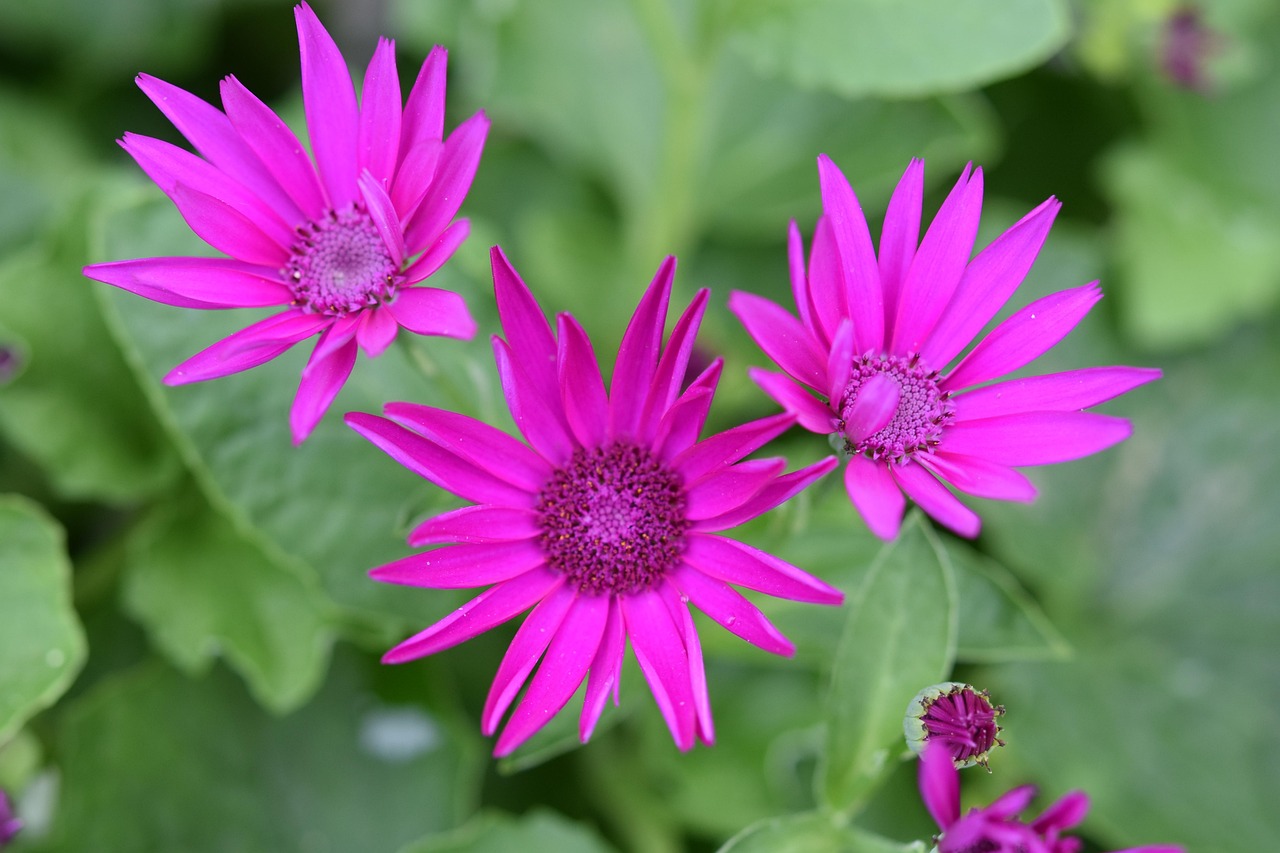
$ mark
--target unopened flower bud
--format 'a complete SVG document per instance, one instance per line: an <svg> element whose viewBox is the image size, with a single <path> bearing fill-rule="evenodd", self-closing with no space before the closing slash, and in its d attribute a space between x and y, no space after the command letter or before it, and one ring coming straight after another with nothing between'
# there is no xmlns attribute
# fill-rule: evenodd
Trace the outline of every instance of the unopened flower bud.
<svg viewBox="0 0 1280 853"><path fill-rule="evenodd" d="M939 740L946 744L957 768L978 764L987 767L989 753L996 746L1002 746L1004 742L997 737L1000 728L995 719L1004 713L1004 707L992 703L986 690L979 691L971 685L955 682L945 682L922 689L909 703L904 721L904 732L909 748L917 754L923 753L926 744L933 740Z"/></svg>

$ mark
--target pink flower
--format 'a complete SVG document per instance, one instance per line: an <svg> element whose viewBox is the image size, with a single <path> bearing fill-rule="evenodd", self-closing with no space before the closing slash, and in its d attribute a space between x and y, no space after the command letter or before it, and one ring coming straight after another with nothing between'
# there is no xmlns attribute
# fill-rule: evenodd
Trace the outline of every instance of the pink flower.
<svg viewBox="0 0 1280 853"><path fill-rule="evenodd" d="M120 143L175 204L196 235L229 257L162 257L89 265L84 274L165 304L198 309L286 306L284 310L237 332L175 367L163 380L172 385L217 378L258 366L315 334L321 335L306 367L289 416L295 442L302 443L316 425L352 371L358 348L375 358L389 346L401 326L416 334L471 338L476 324L456 293L419 285L446 262L469 233L467 219L452 221L473 180L488 129L488 119L479 112L442 139L447 51L437 46L427 58L403 108L392 42L382 38L370 63L359 102L342 55L311 9L304 3L295 8L301 55L303 99L314 161L277 115L232 76L221 82L223 111L168 83L141 74L136 82L203 156L150 137L127 133Z"/></svg>
<svg viewBox="0 0 1280 853"><path fill-rule="evenodd" d="M370 574L380 581L434 588L490 587L470 603L388 652L383 661L394 664L442 651L533 608L500 664L483 712L482 731L491 735L540 659L541 664L496 743L495 755L507 755L549 721L588 678L579 731L587 741L611 692L616 703L621 662L628 638L678 748L689 749L697 736L711 744L713 729L699 639L686 604L690 601L726 629L767 651L790 656L794 647L730 583L782 598L839 605L842 593L775 557L718 534L781 504L836 465L834 457L784 475L785 459L739 460L788 428L795 418L780 413L698 441L723 364L718 358L682 392L682 383L709 294L698 292L663 346L663 331L675 267L674 257L663 262L624 335L608 392L588 337L571 315L559 314L554 334L529 290L496 246L492 253L495 294L506 339L493 338L494 353L508 406L527 444L469 417L419 405L391 402L384 417L349 413L347 423L410 470L475 504L427 520L410 532L410 546L453 543L376 568Z"/></svg>
<svg viewBox="0 0 1280 853"><path fill-rule="evenodd" d="M937 838L937 853L1078 853L1083 847L1080 839L1064 836L1063 832L1077 825L1084 819L1089 807L1088 796L1080 791L1069 792L1028 825L1016 817L1029 805L1036 792L1034 786L1023 786L1010 790L986 807L970 809L963 817L960 813L959 771L954 765L949 747L938 739L926 745L920 761L918 778L921 794L926 807L942 831ZM1184 853L1183 847L1155 845L1127 849L1116 853Z"/></svg>
<svg viewBox="0 0 1280 853"><path fill-rule="evenodd" d="M0 788L0 848L6 846L17 834L23 827L22 821L17 818L9 799L8 794Z"/></svg>
<svg viewBox="0 0 1280 853"><path fill-rule="evenodd" d="M957 358L1013 294L1033 263L1061 204L1050 197L970 260L981 211L982 171L966 169L917 246L923 187L923 161L912 161L890 201L877 258L860 204L840 170L823 154L818 161L824 213L817 222L807 272L799 233L793 221L789 237L791 279L799 320L769 300L744 292L734 292L729 305L761 347L786 373L752 369L751 377L807 430L830 435L848 459L844 480L851 500L876 535L888 541L897 535L905 506L903 492L940 523L964 536L977 536L981 520L942 484L979 497L1030 502L1037 491L1017 467L1058 463L1096 453L1130 436L1128 420L1082 411L1159 377L1160 370L1125 367L1093 368L986 384L1031 362L1062 339L1101 297L1097 282L1044 297L1009 317L962 357Z"/></svg>

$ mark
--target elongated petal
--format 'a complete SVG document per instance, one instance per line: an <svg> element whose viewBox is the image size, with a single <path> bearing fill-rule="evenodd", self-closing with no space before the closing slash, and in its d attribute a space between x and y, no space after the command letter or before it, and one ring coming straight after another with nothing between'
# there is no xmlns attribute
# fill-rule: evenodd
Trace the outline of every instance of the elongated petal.
<svg viewBox="0 0 1280 853"><path fill-rule="evenodd" d="M1089 797L1082 791L1077 790L1069 792L1054 803L1032 822L1032 828L1037 832L1043 834L1052 830L1070 829L1084 821L1090 806Z"/></svg>
<svg viewBox="0 0 1280 853"><path fill-rule="evenodd" d="M458 543L471 544L536 538L540 531L537 514L528 509L483 505L462 507L428 519L415 527L410 533L407 539L409 546L420 547L430 544Z"/></svg>
<svg viewBox="0 0 1280 853"><path fill-rule="evenodd" d="M748 375L762 390L794 417L799 425L812 432L820 434L831 434L835 429L835 418L829 407L822 401L816 398L796 381L787 375L752 367L748 369Z"/></svg>
<svg viewBox="0 0 1280 853"><path fill-rule="evenodd" d="M685 646L695 711L696 735L707 746L714 744L714 727L700 639L685 600L670 579L665 579L656 590L661 596Z"/></svg>
<svg viewBox="0 0 1280 853"><path fill-rule="evenodd" d="M974 348L939 385L944 390L955 391L1002 376L1027 364L1054 346L1069 333L1102 297L1096 281L1082 287L1049 295L1027 306L1006 319Z"/></svg>
<svg viewBox="0 0 1280 853"><path fill-rule="evenodd" d="M961 491L980 497L1029 503L1035 499L1037 493L1033 484L1021 473L1007 466L982 458L939 451L934 454L920 456L917 462Z"/></svg>
<svg viewBox="0 0 1280 853"><path fill-rule="evenodd" d="M533 295L509 262L499 246L493 246L490 253L495 298L504 335L517 363L531 379L538 394L553 399L558 398L559 389L556 363L557 347L550 325Z"/></svg>
<svg viewBox="0 0 1280 853"><path fill-rule="evenodd" d="M856 446L888 425L896 413L901 395L901 388L897 382L884 373L878 373L869 378L859 387L855 398L845 414L844 434L852 444Z"/></svg>
<svg viewBox="0 0 1280 853"><path fill-rule="evenodd" d="M860 454L850 457L845 470L845 486L852 503L867 524L872 533L884 541L892 541L898 534L905 507L905 499L901 490L890 474L887 465L882 462L875 462Z"/></svg>
<svg viewBox="0 0 1280 853"><path fill-rule="evenodd" d="M402 220L406 220L419 206L432 184L444 149L443 141L429 140L416 145L402 156L396 179L391 188L391 198Z"/></svg>
<svg viewBox="0 0 1280 853"><path fill-rule="evenodd" d="M794 416L784 413L749 422L709 437L676 456L672 464L680 472L686 483L695 483L706 475L736 462L778 436L794 423Z"/></svg>
<svg viewBox="0 0 1280 853"><path fill-rule="evenodd" d="M381 417L352 411L345 416L346 423L402 465L440 487L475 503L491 503L521 508L532 508L533 500L530 494L463 459L431 441Z"/></svg>
<svg viewBox="0 0 1280 853"><path fill-rule="evenodd" d="M571 430L581 445L588 447L597 447L603 442L608 416L608 400L594 350L585 332L571 315L561 314L558 318L559 344L559 381L563 408Z"/></svg>
<svg viewBox="0 0 1280 853"><path fill-rule="evenodd" d="M679 632L660 596L652 592L621 598L621 607L627 631L641 669L678 748L684 751L693 746L697 726L687 654Z"/></svg>
<svg viewBox="0 0 1280 853"><path fill-rule="evenodd" d="M780 475L786 466L786 460L780 458L747 461L708 475L687 489L687 503L685 515L691 522L722 515L739 507Z"/></svg>
<svg viewBox="0 0 1280 853"><path fill-rule="evenodd" d="M352 338L332 352L320 355L320 344L304 370L298 390L290 410L290 424L294 444L299 445L309 436L330 406L352 371L358 352L358 343Z"/></svg>
<svg viewBox="0 0 1280 853"><path fill-rule="evenodd" d="M815 325L811 310L811 300L805 262L803 240L795 220L790 220L788 227L788 265L793 297L800 319L811 331L820 332L820 328Z"/></svg>
<svg viewBox="0 0 1280 853"><path fill-rule="evenodd" d="M846 295L847 315L853 321L855 351L881 350L885 339L883 299L876 258L865 217L854 192L843 174L826 155L819 155L818 163L824 214L830 224L839 257Z"/></svg>
<svg viewBox="0 0 1280 853"><path fill-rule="evenodd" d="M121 261L89 265L83 271L87 277L113 285L160 303L182 307L204 309L242 307L258 307L287 304L293 300L292 292L279 278L278 272L269 268L231 259L191 257L165 257Z"/></svg>
<svg viewBox="0 0 1280 853"><path fill-rule="evenodd" d="M767 485L741 505L723 514L698 521L691 529L701 532L715 532L725 530L746 522L774 508L792 497L837 466L838 460L834 457L828 457L814 464L779 477Z"/></svg>
<svg viewBox="0 0 1280 853"><path fill-rule="evenodd" d="M1099 452L1129 437L1133 428L1128 420L1090 412L1026 412L952 424L944 433L938 449L951 453L980 457L1002 465L1019 466L1054 464L1076 459Z"/></svg>
<svg viewBox="0 0 1280 853"><path fill-rule="evenodd" d="M405 216L406 240L412 254L436 240L457 213L470 188L480 160L490 124L484 112L478 112L456 128L445 141L430 186L411 213Z"/></svg>
<svg viewBox="0 0 1280 853"><path fill-rule="evenodd" d="M773 626L759 609L726 583L709 577L687 565L681 565L670 576L675 586L701 610L727 630L746 641L771 653L788 657L794 655L794 646Z"/></svg>
<svg viewBox="0 0 1280 853"><path fill-rule="evenodd" d="M741 291L733 291L729 301L729 308L738 318L763 351L790 375L816 391L823 392L826 388L826 353L808 330L797 319L769 300Z"/></svg>
<svg viewBox="0 0 1280 853"><path fill-rule="evenodd" d="M395 300L386 306L399 325L416 334L440 336L468 340L475 335L476 326L461 296L454 292L425 286L403 287L397 294Z"/></svg>
<svg viewBox="0 0 1280 853"><path fill-rule="evenodd" d="M565 580L562 574L545 568L532 570L492 587L421 632L395 646L383 656L382 663L395 664L409 661L450 648L502 624L528 609L547 596Z"/></svg>
<svg viewBox="0 0 1280 853"><path fill-rule="evenodd" d="M382 354L394 340L399 327L397 321L388 307L380 306L361 312L356 335L360 347L371 357L376 357Z"/></svg>
<svg viewBox="0 0 1280 853"><path fill-rule="evenodd" d="M687 388L663 417L652 446L655 453L668 461L696 442L706 420L723 365L723 359L717 358Z"/></svg>
<svg viewBox="0 0 1280 853"><path fill-rule="evenodd" d="M891 324L896 316L900 293L915 255L918 243L923 194L924 161L914 157L896 187L888 205L880 240L878 259L886 324Z"/></svg>
<svg viewBox="0 0 1280 853"><path fill-rule="evenodd" d="M998 820L1005 820L1013 818L1020 814L1030 804L1036 793L1036 787L1029 785L1025 785L1007 791L986 807L983 811L988 817Z"/></svg>
<svg viewBox="0 0 1280 853"><path fill-rule="evenodd" d="M402 124L403 145L402 154L415 146L431 141L440 141L443 137L443 128L445 105L447 65L447 49L438 45L432 48L420 69L404 109Z"/></svg>
<svg viewBox="0 0 1280 853"><path fill-rule="evenodd" d="M927 230L904 281L900 294L889 352L901 355L921 352L931 331L954 294L971 256L980 218L983 188L982 169L978 168L970 174L967 166Z"/></svg>
<svg viewBox="0 0 1280 853"><path fill-rule="evenodd" d="M642 441L651 441L662 416L680 394L698 331L709 297L709 290L703 288L698 291L677 322L663 350L645 402L638 429L639 436Z"/></svg>
<svg viewBox="0 0 1280 853"><path fill-rule="evenodd" d="M276 357L300 341L313 335L331 322L329 317L290 310L257 322L208 347L175 367L163 378L166 385L178 385L222 377L260 365Z"/></svg>
<svg viewBox="0 0 1280 853"><path fill-rule="evenodd" d="M355 91L345 62L337 46L306 2L295 7L301 59L303 102L312 150L330 207L338 209L358 198L356 183L358 172L357 144L359 117Z"/></svg>
<svg viewBox="0 0 1280 853"><path fill-rule="evenodd" d="M610 387L610 409L609 434L614 437L636 437L644 403L654 378L661 349L663 332L676 265L675 257L668 256L661 264L637 307L621 341Z"/></svg>
<svg viewBox="0 0 1280 853"><path fill-rule="evenodd" d="M769 554L734 540L715 535L693 534L688 537L684 560L692 567L713 578L778 597L813 603L838 605L844 599L841 592L795 567Z"/></svg>
<svg viewBox="0 0 1280 853"><path fill-rule="evenodd" d="M955 398L956 416L959 421L973 420L1030 411L1078 411L1097 405L1161 377L1160 369L1125 367L1088 368L1060 373L1017 379L985 386L962 394Z"/></svg>
<svg viewBox="0 0 1280 853"><path fill-rule="evenodd" d="M827 360L827 398L833 411L841 405L852 374L854 351L853 329L851 321L845 319L839 326L833 339Z"/></svg>
<svg viewBox="0 0 1280 853"><path fill-rule="evenodd" d="M403 266L406 254L406 248L398 216L388 195L375 177L367 169L361 175L358 181L358 190L368 212L396 268Z"/></svg>
<svg viewBox="0 0 1280 853"><path fill-rule="evenodd" d="M523 698L506 725L494 749L494 755L499 757L509 754L552 719L576 692L601 644L607 622L610 596L579 595L555 632L544 657Z"/></svg>
<svg viewBox="0 0 1280 853"><path fill-rule="evenodd" d="M518 630L500 664L485 702L481 720L481 730L486 735L492 735L497 729L502 717L555 634L565 616L577 597L577 591L562 583L538 604Z"/></svg>
<svg viewBox="0 0 1280 853"><path fill-rule="evenodd" d="M809 274L810 323L806 324L820 345L824 345L831 340L840 324L849 319L849 311L842 267L843 260L839 253L829 218L821 215L816 222L810 253Z"/></svg>
<svg viewBox="0 0 1280 853"><path fill-rule="evenodd" d="M599 647L591 664L579 727L580 740L584 743L591 737L610 693L615 692L620 678L622 661L626 642L625 625L617 597L610 597L609 615Z"/></svg>
<svg viewBox="0 0 1280 853"><path fill-rule="evenodd" d="M461 219L451 224L427 250L404 271L403 280L406 285L412 285L427 279L443 266L468 237L470 232L469 220Z"/></svg>
<svg viewBox="0 0 1280 853"><path fill-rule="evenodd" d="M386 38L380 38L365 75L360 102L357 144L357 169L368 171L383 189L389 186L398 162L402 111L401 91L396 67L394 42Z"/></svg>
<svg viewBox="0 0 1280 853"><path fill-rule="evenodd" d="M363 311L334 318L325 329L311 355L308 362L303 371L304 379L308 372L314 370L314 365L338 350L354 339L363 316Z"/></svg>
<svg viewBox="0 0 1280 853"><path fill-rule="evenodd" d="M949 751L942 741L935 739L928 743L920 760L918 779L922 799L927 809L941 830L946 831L960 818L960 801L959 776Z"/></svg>
<svg viewBox="0 0 1280 853"><path fill-rule="evenodd" d="M540 395L505 342L495 337L492 341L495 360L505 397L516 425L532 447L544 458L556 465L565 463L574 452L574 441L557 396L549 397Z"/></svg>
<svg viewBox="0 0 1280 853"><path fill-rule="evenodd" d="M1061 204L1051 197L1025 216L979 253L966 268L954 295L921 351L924 362L941 369L960 353L1012 296L1032 266L1049 232Z"/></svg>
<svg viewBox="0 0 1280 853"><path fill-rule="evenodd" d="M381 582L437 589L469 588L504 582L545 565L546 554L537 543L529 540L452 545L408 556L370 570L369 577Z"/></svg>
<svg viewBox="0 0 1280 853"><path fill-rule="evenodd" d="M168 194L193 232L212 247L228 255L251 264L280 268L288 260L288 250L263 230L258 223L216 197L192 189L179 183Z"/></svg>
<svg viewBox="0 0 1280 853"><path fill-rule="evenodd" d="M910 464L901 466L891 465L888 470L905 493L930 516L944 526L961 536L972 538L978 535L981 525L979 517L950 493L935 477L920 465Z"/></svg>

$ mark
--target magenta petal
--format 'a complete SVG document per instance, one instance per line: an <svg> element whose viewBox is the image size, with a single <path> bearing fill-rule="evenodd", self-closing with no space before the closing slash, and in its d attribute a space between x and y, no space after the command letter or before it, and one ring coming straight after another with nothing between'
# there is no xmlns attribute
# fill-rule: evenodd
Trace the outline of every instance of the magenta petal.
<svg viewBox="0 0 1280 853"><path fill-rule="evenodd" d="M671 579L680 592L685 595L701 610L727 630L746 641L773 654L789 657L794 654L794 646L773 626L759 609L726 583L709 577L683 563L671 574Z"/></svg>
<svg viewBox="0 0 1280 853"><path fill-rule="evenodd" d="M430 287L416 286L399 289L394 300L385 306L399 324L415 334L441 336L465 340L471 339L475 334L476 326L461 296L454 292Z"/></svg>
<svg viewBox="0 0 1280 853"><path fill-rule="evenodd" d="M665 579L658 591L679 631L686 650L690 676L690 683L695 709L696 733L699 740L709 746L714 744L714 725L712 717L703 656L700 640L689 610L680 592L669 579Z"/></svg>
<svg viewBox="0 0 1280 853"><path fill-rule="evenodd" d="M644 441L651 441L662 416L680 394L697 334L709 297L709 291L705 288L698 291L675 325L661 356L645 402L639 428L639 437Z"/></svg>
<svg viewBox="0 0 1280 853"><path fill-rule="evenodd" d="M673 458L696 442L709 411L715 389L691 386L668 410L662 419L652 445L654 452L661 458L669 462Z"/></svg>
<svg viewBox="0 0 1280 853"><path fill-rule="evenodd" d="M806 272L803 241L798 227L795 221L791 220L788 227L788 265L794 301L800 318L806 327L816 332L821 332L820 327L816 326L812 316L808 277Z"/></svg>
<svg viewBox="0 0 1280 853"><path fill-rule="evenodd" d="M738 541L719 536L696 533L688 537L684 559L690 566L713 578L777 597L812 603L839 605L843 599L843 593L780 559Z"/></svg>
<svg viewBox="0 0 1280 853"><path fill-rule="evenodd" d="M474 179L490 124L484 112L478 112L456 128L445 141L430 186L411 213L405 216L406 241L412 254L436 240L457 213Z"/></svg>
<svg viewBox="0 0 1280 853"><path fill-rule="evenodd" d="M545 568L532 570L492 587L421 632L398 644L383 656L382 663L395 664L409 661L453 647L513 618L547 596L565 580L563 574Z"/></svg>
<svg viewBox="0 0 1280 853"><path fill-rule="evenodd" d="M546 554L537 542L529 540L453 545L411 555L370 570L370 577L380 582L437 589L452 589L478 587L506 581L545 565Z"/></svg>
<svg viewBox="0 0 1280 853"><path fill-rule="evenodd" d="M308 372L313 370L313 365L324 359L344 346L355 338L358 329L364 312L359 312L333 318L318 341L303 371L304 379Z"/></svg>
<svg viewBox="0 0 1280 853"><path fill-rule="evenodd" d="M854 351L853 329L851 321L844 319L839 325L833 338L827 360L827 397L833 407L837 406L843 398L852 374Z"/></svg>
<svg viewBox="0 0 1280 853"><path fill-rule="evenodd" d="M1017 379L985 386L955 397L956 416L961 422L1029 411L1078 411L1097 405L1161 377L1163 373L1158 369L1115 366L1088 368L1054 374Z"/></svg>
<svg viewBox="0 0 1280 853"><path fill-rule="evenodd" d="M921 351L925 363L942 368L958 355L1010 298L1028 273L1046 238L1061 204L1051 197L1025 216L979 253L967 267L951 300Z"/></svg>
<svg viewBox="0 0 1280 853"><path fill-rule="evenodd" d="M709 437L676 456L672 463L682 476L686 483L694 483L707 474L736 462L778 436L794 423L794 418L789 414L779 414L746 423Z"/></svg>
<svg viewBox="0 0 1280 853"><path fill-rule="evenodd" d="M495 732L502 717L555 634L566 614L578 597L576 591L563 583L536 606L518 630L500 664L485 702L481 720L481 731L490 736Z"/></svg>
<svg viewBox="0 0 1280 853"><path fill-rule="evenodd" d="M838 465L837 457L828 457L812 465L779 477L767 485L741 505L723 514L702 520L693 525L692 529L701 532L715 532L725 530L746 522L774 508L795 495Z"/></svg>
<svg viewBox="0 0 1280 853"><path fill-rule="evenodd" d="M532 510L502 506L482 505L462 507L428 519L416 526L407 537L408 544L416 548L431 544L458 543L471 544L536 538L541 530L537 516Z"/></svg>
<svg viewBox="0 0 1280 853"><path fill-rule="evenodd" d="M217 378L255 367L276 357L300 341L313 335L331 322L331 318L292 309L257 322L212 345L173 368L164 378L165 385L177 385Z"/></svg>
<svg viewBox="0 0 1280 853"><path fill-rule="evenodd" d="M887 465L882 462L874 462L858 453L849 459L845 472L845 486L852 503L867 524L872 533L884 541L892 541L898 534L905 507L905 499L901 490L890 474Z"/></svg>
<svg viewBox="0 0 1280 853"><path fill-rule="evenodd" d="M768 371L753 367L748 369L748 375L760 388L786 410L788 414L794 416L798 424L809 431L820 434L829 434L835 431L835 418L828 406L787 375Z"/></svg>
<svg viewBox="0 0 1280 853"><path fill-rule="evenodd" d="M82 270L87 277L116 286L159 303L198 309L241 307L261 307L287 304L293 300L292 292L280 280L276 270L231 259L191 257L166 257L162 258L147 258L89 265Z"/></svg>
<svg viewBox="0 0 1280 853"><path fill-rule="evenodd" d="M1076 459L1099 452L1128 438L1133 431L1129 420L1088 412L1027 412L953 424L944 434L939 449L951 453L980 457L1002 465L1021 466L1054 464Z"/></svg>
<svg viewBox="0 0 1280 853"><path fill-rule="evenodd" d="M1021 473L1011 468L982 458L939 451L933 454L923 455L916 460L923 466L961 491L983 498L1030 503L1035 499L1037 493L1033 484Z"/></svg>
<svg viewBox="0 0 1280 853"><path fill-rule="evenodd" d="M506 400L516 425L532 447L544 458L556 465L564 464L574 452L574 441L557 396L549 397L539 394L505 342L495 337L492 341L496 364Z"/></svg>
<svg viewBox="0 0 1280 853"><path fill-rule="evenodd" d="M233 207L213 196L196 191L179 183L168 193L191 230L204 241L217 250L248 263L277 268L283 267L288 258L288 250L262 230L258 224Z"/></svg>
<svg viewBox="0 0 1280 853"><path fill-rule="evenodd" d="M312 150L331 208L339 209L358 198L356 183L358 171L357 141L359 118L355 91L344 60L338 48L307 3L300 3L295 9L301 59L303 102Z"/></svg>
<svg viewBox="0 0 1280 853"><path fill-rule="evenodd" d="M680 636L679 628L673 623L670 613L657 593L648 592L621 598L621 607L627 631L641 669L678 748L683 751L692 748L695 736L696 720L687 654Z"/></svg>
<svg viewBox="0 0 1280 853"><path fill-rule="evenodd" d="M878 373L865 380L858 389L857 394L845 414L844 434L850 443L856 446L888 425L896 413L901 395L901 388L895 380L883 373Z"/></svg>
<svg viewBox="0 0 1280 853"><path fill-rule="evenodd" d="M960 812L959 771L955 768L949 749L942 741L935 739L927 744L918 766L918 781L923 803L943 833L959 820Z"/></svg>
<svg viewBox="0 0 1280 853"><path fill-rule="evenodd" d="M1089 797L1082 791L1076 790L1067 793L1053 804L1031 823L1032 828L1041 835L1053 830L1069 829L1083 822L1090 807Z"/></svg>
<svg viewBox="0 0 1280 853"><path fill-rule="evenodd" d="M981 811L989 818L1001 821L1010 819L1015 817L1027 807L1035 796L1036 788L1030 785L1024 785L1006 792Z"/></svg>
<svg viewBox="0 0 1280 853"><path fill-rule="evenodd" d="M855 349L859 352L882 349L885 340L883 297L875 252L863 212L854 192L842 172L826 155L819 155L818 162L824 216L830 225L839 257L846 295L847 315L853 320Z"/></svg>
<svg viewBox="0 0 1280 853"><path fill-rule="evenodd" d="M406 248L398 216L389 196L371 172L367 171L362 172L357 182L360 196L396 268L403 266L406 254Z"/></svg>
<svg viewBox="0 0 1280 853"><path fill-rule="evenodd" d="M587 447L597 447L603 442L608 415L608 400L593 348L585 332L571 315L562 314L558 316L559 339L559 375L562 403L569 426L580 444Z"/></svg>
<svg viewBox="0 0 1280 853"><path fill-rule="evenodd" d="M533 501L532 495L463 459L431 441L399 425L378 416L352 411L345 416L346 423L402 465L440 487L475 503L489 503L518 507L532 507Z"/></svg>
<svg viewBox="0 0 1280 853"><path fill-rule="evenodd" d="M984 176L980 167L970 174L967 167L927 230L904 281L899 296L890 352L900 355L921 352L930 334L954 293L970 259L980 219Z"/></svg>
<svg viewBox="0 0 1280 853"><path fill-rule="evenodd" d="M383 188L389 186L398 163L402 108L400 85L396 67L394 42L386 38L380 38L365 75L360 103L357 143L357 169L368 171Z"/></svg>
<svg viewBox="0 0 1280 853"><path fill-rule="evenodd" d="M378 307L361 311L356 337L360 347L371 357L376 357L382 354L394 340L399 327L397 321L388 307L379 305Z"/></svg>
<svg viewBox="0 0 1280 853"><path fill-rule="evenodd" d="M1009 317L981 341L939 385L944 390L955 391L1002 376L1027 364L1054 346L1072 330L1102 297L1096 281L1082 287L1056 293L1040 299Z"/></svg>
<svg viewBox="0 0 1280 853"><path fill-rule="evenodd" d="M395 180L391 188L391 197L397 211L403 219L407 219L417 208L430 188L435 176L444 147L443 141L435 140L427 140L415 146L403 155Z"/></svg>
<svg viewBox="0 0 1280 853"><path fill-rule="evenodd" d="M739 507L755 495L771 481L777 478L786 467L786 460L780 458L747 461L708 475L686 490L685 518L694 522L722 515Z"/></svg>
<svg viewBox="0 0 1280 853"><path fill-rule="evenodd" d="M846 301L846 291L842 269L842 259L839 254L829 219L821 215L816 222L810 253L808 294L810 301L810 321L805 323L821 346L831 340L841 322L848 320L849 311Z"/></svg>
<svg viewBox="0 0 1280 853"><path fill-rule="evenodd" d="M403 146L401 154L420 144L442 140L445 105L447 66L447 50L440 45L433 47L420 69L404 109L402 125Z"/></svg>
<svg viewBox="0 0 1280 853"><path fill-rule="evenodd" d="M665 322L676 265L675 257L669 255L661 264L636 309L620 343L609 392L610 404L609 434L613 437L636 437L644 402L649 393L656 371L660 353Z"/></svg>
<svg viewBox="0 0 1280 853"><path fill-rule="evenodd" d="M978 535L981 525L980 518L953 495L926 469L916 464L890 466L889 470L895 480L905 493L930 516L944 526L961 536L972 539Z"/></svg>
<svg viewBox="0 0 1280 853"><path fill-rule="evenodd" d="M556 630L544 657L523 698L507 723L494 749L494 756L501 757L509 754L552 719L576 692L601 644L609 613L610 596L579 595Z"/></svg>
<svg viewBox="0 0 1280 853"><path fill-rule="evenodd" d="M904 281L913 261L918 244L923 194L924 160L913 158L896 187L888 205L880 241L878 259L886 322L891 322L896 316L897 306Z"/></svg>
<svg viewBox="0 0 1280 853"><path fill-rule="evenodd" d="M765 353L790 375L816 391L826 391L826 354L810 332L797 319L769 300L741 291L733 291L729 301L729 308L739 319L752 337Z"/></svg>
<svg viewBox="0 0 1280 853"><path fill-rule="evenodd" d="M325 342L323 336L310 360L304 369L299 387L290 411L290 423L294 445L300 445L315 428L339 392L352 371L358 352L357 342L352 338L332 352L321 352ZM332 335L337 327L331 326L325 335Z"/></svg>
<svg viewBox="0 0 1280 853"><path fill-rule="evenodd" d="M515 361L531 379L538 394L551 399L558 399L559 389L556 361L557 345L549 324L540 307L528 288L511 265L499 246L493 246L490 253L495 298L504 335L515 357Z"/></svg>
<svg viewBox="0 0 1280 853"><path fill-rule="evenodd" d="M591 664L579 727L580 740L584 743L590 739L610 693L615 691L620 677L626 638L624 622L617 597L610 597L608 618L599 647Z"/></svg>
<svg viewBox="0 0 1280 853"><path fill-rule="evenodd" d="M470 232L469 220L460 219L451 224L427 250L404 271L403 280L406 285L412 285L429 278L449 259L468 237Z"/></svg>

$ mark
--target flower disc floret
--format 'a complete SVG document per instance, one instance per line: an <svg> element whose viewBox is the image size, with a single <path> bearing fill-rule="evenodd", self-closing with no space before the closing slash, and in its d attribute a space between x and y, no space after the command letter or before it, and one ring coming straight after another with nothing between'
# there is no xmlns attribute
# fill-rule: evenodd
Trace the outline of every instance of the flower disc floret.
<svg viewBox="0 0 1280 853"><path fill-rule="evenodd" d="M900 395L896 410L885 426L868 437L858 440L846 436L844 451L849 454L866 454L871 460L889 459L901 465L919 454L931 452L939 443L945 427L954 419L954 410L949 401L951 395L938 386L939 372L926 369L917 356L905 357L867 354L854 361L850 379L840 399L839 410L841 414L840 429L843 433L862 386L872 377L880 375L890 377L898 387Z"/></svg>
<svg viewBox="0 0 1280 853"><path fill-rule="evenodd" d="M379 304L394 295L400 271L366 209L361 204L353 204L341 211L330 211L326 217L297 228L299 239L291 248L289 262L283 272L299 304L308 312L340 316Z"/></svg>

